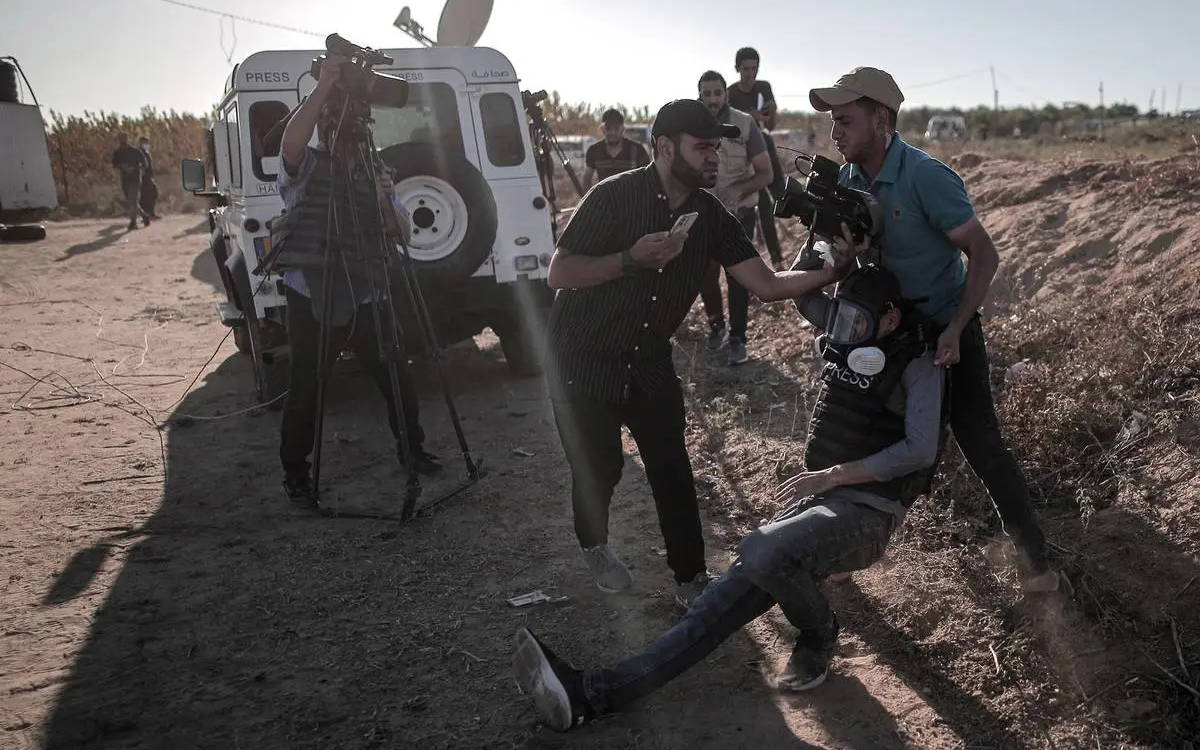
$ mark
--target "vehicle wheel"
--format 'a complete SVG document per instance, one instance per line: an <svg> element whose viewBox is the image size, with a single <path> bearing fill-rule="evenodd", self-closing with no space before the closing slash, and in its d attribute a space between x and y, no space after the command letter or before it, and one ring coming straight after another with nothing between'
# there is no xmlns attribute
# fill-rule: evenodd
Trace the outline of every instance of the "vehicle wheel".
<svg viewBox="0 0 1200 750"><path fill-rule="evenodd" d="M39 224L33 225L0 225L0 240L10 242L27 242L40 241L46 237L46 230L44 226Z"/></svg>
<svg viewBox="0 0 1200 750"><path fill-rule="evenodd" d="M412 234L409 251L417 271L424 277L445 280L463 279L475 272L491 253L497 226L497 210L491 189L478 170L462 158L448 158L428 144L404 143L388 147L381 152L383 161L395 170L395 194L408 213L412 224Z"/></svg>
<svg viewBox="0 0 1200 750"><path fill-rule="evenodd" d="M496 322L492 327L499 339L510 371L520 376L532 376L542 374L545 355L548 313L547 309L538 307L527 311L513 311Z"/></svg>

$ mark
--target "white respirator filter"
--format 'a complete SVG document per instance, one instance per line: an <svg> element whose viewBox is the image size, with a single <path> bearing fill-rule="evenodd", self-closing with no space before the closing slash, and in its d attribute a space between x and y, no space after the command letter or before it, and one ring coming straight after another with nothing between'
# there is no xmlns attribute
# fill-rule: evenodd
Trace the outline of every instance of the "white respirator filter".
<svg viewBox="0 0 1200 750"><path fill-rule="evenodd" d="M879 374L884 368L886 360L885 354L877 347L861 347L851 351L847 358L847 366L856 373L867 376L873 376Z"/></svg>

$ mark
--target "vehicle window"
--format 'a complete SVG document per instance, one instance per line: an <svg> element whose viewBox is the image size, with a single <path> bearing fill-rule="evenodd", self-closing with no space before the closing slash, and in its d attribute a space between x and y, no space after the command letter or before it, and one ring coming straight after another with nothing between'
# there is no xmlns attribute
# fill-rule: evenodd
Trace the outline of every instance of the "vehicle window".
<svg viewBox="0 0 1200 750"><path fill-rule="evenodd" d="M265 157L277 157L280 151L282 136L281 132L270 132L287 114L290 108L281 101L259 101L250 105L248 114L251 145L251 166L256 177L262 182L273 182L278 176L274 173L263 172L261 161Z"/></svg>
<svg viewBox="0 0 1200 750"><path fill-rule="evenodd" d="M458 158L464 158L464 147L456 94L449 84L436 83L410 83L409 96L406 106L399 108L373 106L372 111L374 124L372 129L376 147L381 150L396 144L408 142L420 142L432 144L438 150Z"/></svg>
<svg viewBox="0 0 1200 750"><path fill-rule="evenodd" d="M511 96L503 93L490 93L482 96L479 102L481 118L487 154L489 159L495 166L504 167L515 166L524 162L525 156L521 127L514 101Z"/></svg>
<svg viewBox="0 0 1200 750"><path fill-rule="evenodd" d="M226 119L228 123L229 141L229 154L231 173L231 184L235 187L241 187L242 183L241 164L241 149L237 107L236 103L226 111Z"/></svg>

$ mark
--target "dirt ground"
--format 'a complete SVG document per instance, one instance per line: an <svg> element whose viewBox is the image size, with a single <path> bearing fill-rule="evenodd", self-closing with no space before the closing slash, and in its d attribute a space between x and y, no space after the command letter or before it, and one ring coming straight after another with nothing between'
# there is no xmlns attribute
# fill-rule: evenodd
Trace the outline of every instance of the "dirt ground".
<svg viewBox="0 0 1200 750"><path fill-rule="evenodd" d="M250 368L214 315L219 286L202 217L181 214L128 234L118 219L52 223L42 243L0 246L0 556L4 578L0 631L0 746L19 748L215 747L848 748L1182 747L1197 726L1182 687L1200 668L1200 569L1193 444L1178 436L1184 476L1150 496L1121 496L1081 525L1077 510L1042 497L1040 507L1057 550L1086 587L1079 611L1035 611L1020 599L993 516L956 452L947 461L942 490L916 508L882 564L830 589L845 628L829 684L800 698L772 694L765 677L786 659L792 637L777 610L743 630L696 668L630 711L566 737L540 728L509 673L514 629L526 623L580 666L605 662L639 647L673 623L671 589L649 492L630 441L626 473L614 500L612 543L634 569L634 589L616 597L597 592L580 564L570 524L569 480L541 379L512 377L490 332L448 350L446 367L473 454L489 471L481 483L410 522L317 518L291 505L280 491L276 454L279 412L254 409ZM732 371L703 349L696 314L679 333L677 364L690 400L689 440L704 510L711 569L724 570L742 533L770 514L764 492L795 455L812 394L810 338L784 306L755 306L750 365ZM403 483L372 383L348 366L331 388L324 471L327 500L348 509L398 509ZM427 447L447 462L445 476L425 483L426 501L462 479L462 462L432 373L420 383ZM995 197L986 190L1012 168L973 165L985 216L1011 252L1036 196ZM1061 243L1003 277L1001 308L1035 296L1056 278L1048 260ZM1132 239L1190 260L1194 282L1195 221L1174 235ZM1046 225L1084 231L1095 218L1065 198ZM568 600L515 610L504 600L537 588ZM1000 345L999 372L1021 357ZM1158 202L1181 222L1197 213ZM1181 396L1195 414L1195 380ZM1104 247L1073 251L1093 263ZM1114 228L1109 249L1132 241ZM1022 456L1027 470L1051 457Z"/></svg>

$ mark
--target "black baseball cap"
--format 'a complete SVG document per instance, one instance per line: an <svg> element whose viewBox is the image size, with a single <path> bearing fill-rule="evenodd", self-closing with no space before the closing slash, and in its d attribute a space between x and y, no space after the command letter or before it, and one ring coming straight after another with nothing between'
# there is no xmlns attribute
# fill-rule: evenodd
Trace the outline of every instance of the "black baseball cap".
<svg viewBox="0 0 1200 750"><path fill-rule="evenodd" d="M601 120L602 123L607 124L611 123L622 124L624 123L624 117L620 111L614 108L610 108L603 113Z"/></svg>
<svg viewBox="0 0 1200 750"><path fill-rule="evenodd" d="M678 99L665 104L658 112L653 123L652 137L673 136L682 133L687 133L698 138L738 138L741 130L733 125L719 123L707 106L695 99Z"/></svg>

